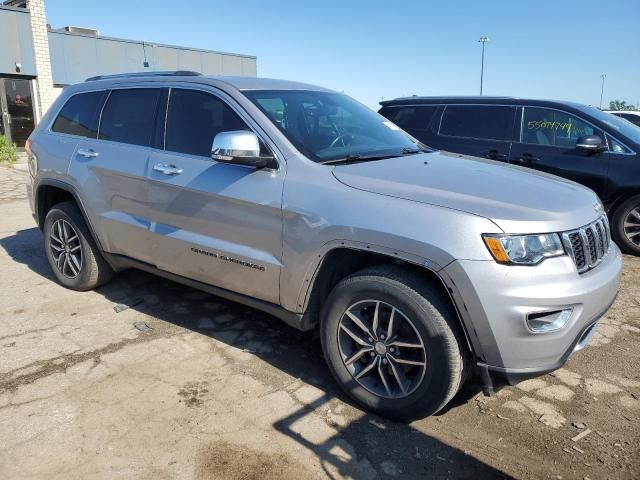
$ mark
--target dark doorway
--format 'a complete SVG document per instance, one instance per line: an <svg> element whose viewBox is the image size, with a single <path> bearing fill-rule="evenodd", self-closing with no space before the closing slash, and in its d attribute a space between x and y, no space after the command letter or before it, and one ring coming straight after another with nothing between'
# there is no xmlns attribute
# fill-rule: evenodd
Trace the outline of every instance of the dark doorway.
<svg viewBox="0 0 640 480"><path fill-rule="evenodd" d="M34 113L32 83L30 79L4 78L0 78L0 109L1 113L0 128L0 135L6 135L10 142L14 143L20 148L24 148L26 140L33 130L35 125L34 118Z"/></svg>

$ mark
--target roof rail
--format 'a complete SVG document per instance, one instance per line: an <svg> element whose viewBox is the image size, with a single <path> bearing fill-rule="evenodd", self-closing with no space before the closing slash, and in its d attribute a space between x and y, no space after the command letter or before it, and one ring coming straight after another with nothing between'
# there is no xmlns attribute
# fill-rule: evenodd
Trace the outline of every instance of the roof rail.
<svg viewBox="0 0 640 480"><path fill-rule="evenodd" d="M198 72L192 71L180 70L175 71L166 71L144 72L123 73L119 74L101 75L90 77L85 80L86 82L107 79L129 78L136 77L145 77L168 76L201 76L202 74Z"/></svg>

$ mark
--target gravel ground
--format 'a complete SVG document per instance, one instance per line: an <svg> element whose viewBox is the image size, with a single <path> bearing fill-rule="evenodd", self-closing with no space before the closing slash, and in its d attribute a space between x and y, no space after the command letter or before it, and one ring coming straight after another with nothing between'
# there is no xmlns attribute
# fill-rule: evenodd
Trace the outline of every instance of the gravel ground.
<svg viewBox="0 0 640 480"><path fill-rule="evenodd" d="M298 332L265 314L137 271L122 272L113 282L93 292L76 293L57 286L44 258L42 235L34 226L24 194L25 172L0 167L0 478L155 478L407 478L640 478L640 258L625 257L623 287L613 308L601 321L592 345L572 356L563 370L504 389L496 397L486 398L469 385L444 413L406 425L391 422L361 411L340 394L326 370L316 336ZM113 310L118 303L132 306L118 313Z"/></svg>

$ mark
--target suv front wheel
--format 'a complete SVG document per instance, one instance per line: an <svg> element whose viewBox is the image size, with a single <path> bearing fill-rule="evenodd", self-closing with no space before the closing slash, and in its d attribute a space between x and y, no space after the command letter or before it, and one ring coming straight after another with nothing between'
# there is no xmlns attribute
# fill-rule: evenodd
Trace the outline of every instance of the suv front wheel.
<svg viewBox="0 0 640 480"><path fill-rule="evenodd" d="M364 407L384 416L406 420L433 414L445 406L458 391L463 382L466 351L457 323L456 315L445 293L436 285L412 271L396 266L382 266L369 268L349 276L336 286L327 300L321 320L321 335L323 350L332 374L347 394Z"/></svg>
<svg viewBox="0 0 640 480"><path fill-rule="evenodd" d="M44 223L45 248L48 261L58 281L67 288L80 291L90 290L108 281L113 275L113 271L103 258L77 206L72 202L63 202L55 205L47 214Z"/></svg>
<svg viewBox="0 0 640 480"><path fill-rule="evenodd" d="M636 195L622 203L615 211L612 220L612 232L618 246L626 253L632 254L640 256L640 195Z"/></svg>

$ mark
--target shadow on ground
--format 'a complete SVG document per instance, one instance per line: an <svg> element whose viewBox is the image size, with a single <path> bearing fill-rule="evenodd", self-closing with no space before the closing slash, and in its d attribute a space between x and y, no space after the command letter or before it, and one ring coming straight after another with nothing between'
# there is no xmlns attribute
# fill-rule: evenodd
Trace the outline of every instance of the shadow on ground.
<svg viewBox="0 0 640 480"><path fill-rule="evenodd" d="M326 406L335 397L353 405L338 389L325 366L317 334L299 332L265 313L197 291L170 281L141 272L131 270L119 274L113 281L96 291L114 303L132 304L141 300L133 309L154 319L197 332L240 349L245 349L276 368L322 390L326 394L314 402L293 412L273 425L276 430L294 440L317 456L328 475L350 475L359 470L351 463L367 458L379 476L473 479L480 478L504 478L508 476L475 458L428 435L407 424L393 422L365 412L342 427L333 425L337 430L335 437L319 444L309 441L292 429L292 425ZM35 227L1 239L0 244L14 261L24 264L41 277L54 281L54 277L46 260L41 232ZM337 441L344 441L354 449L353 456L338 452L334 448ZM468 389L452 402L453 406L464 403L470 394ZM214 312L208 307L213 301L217 305Z"/></svg>

